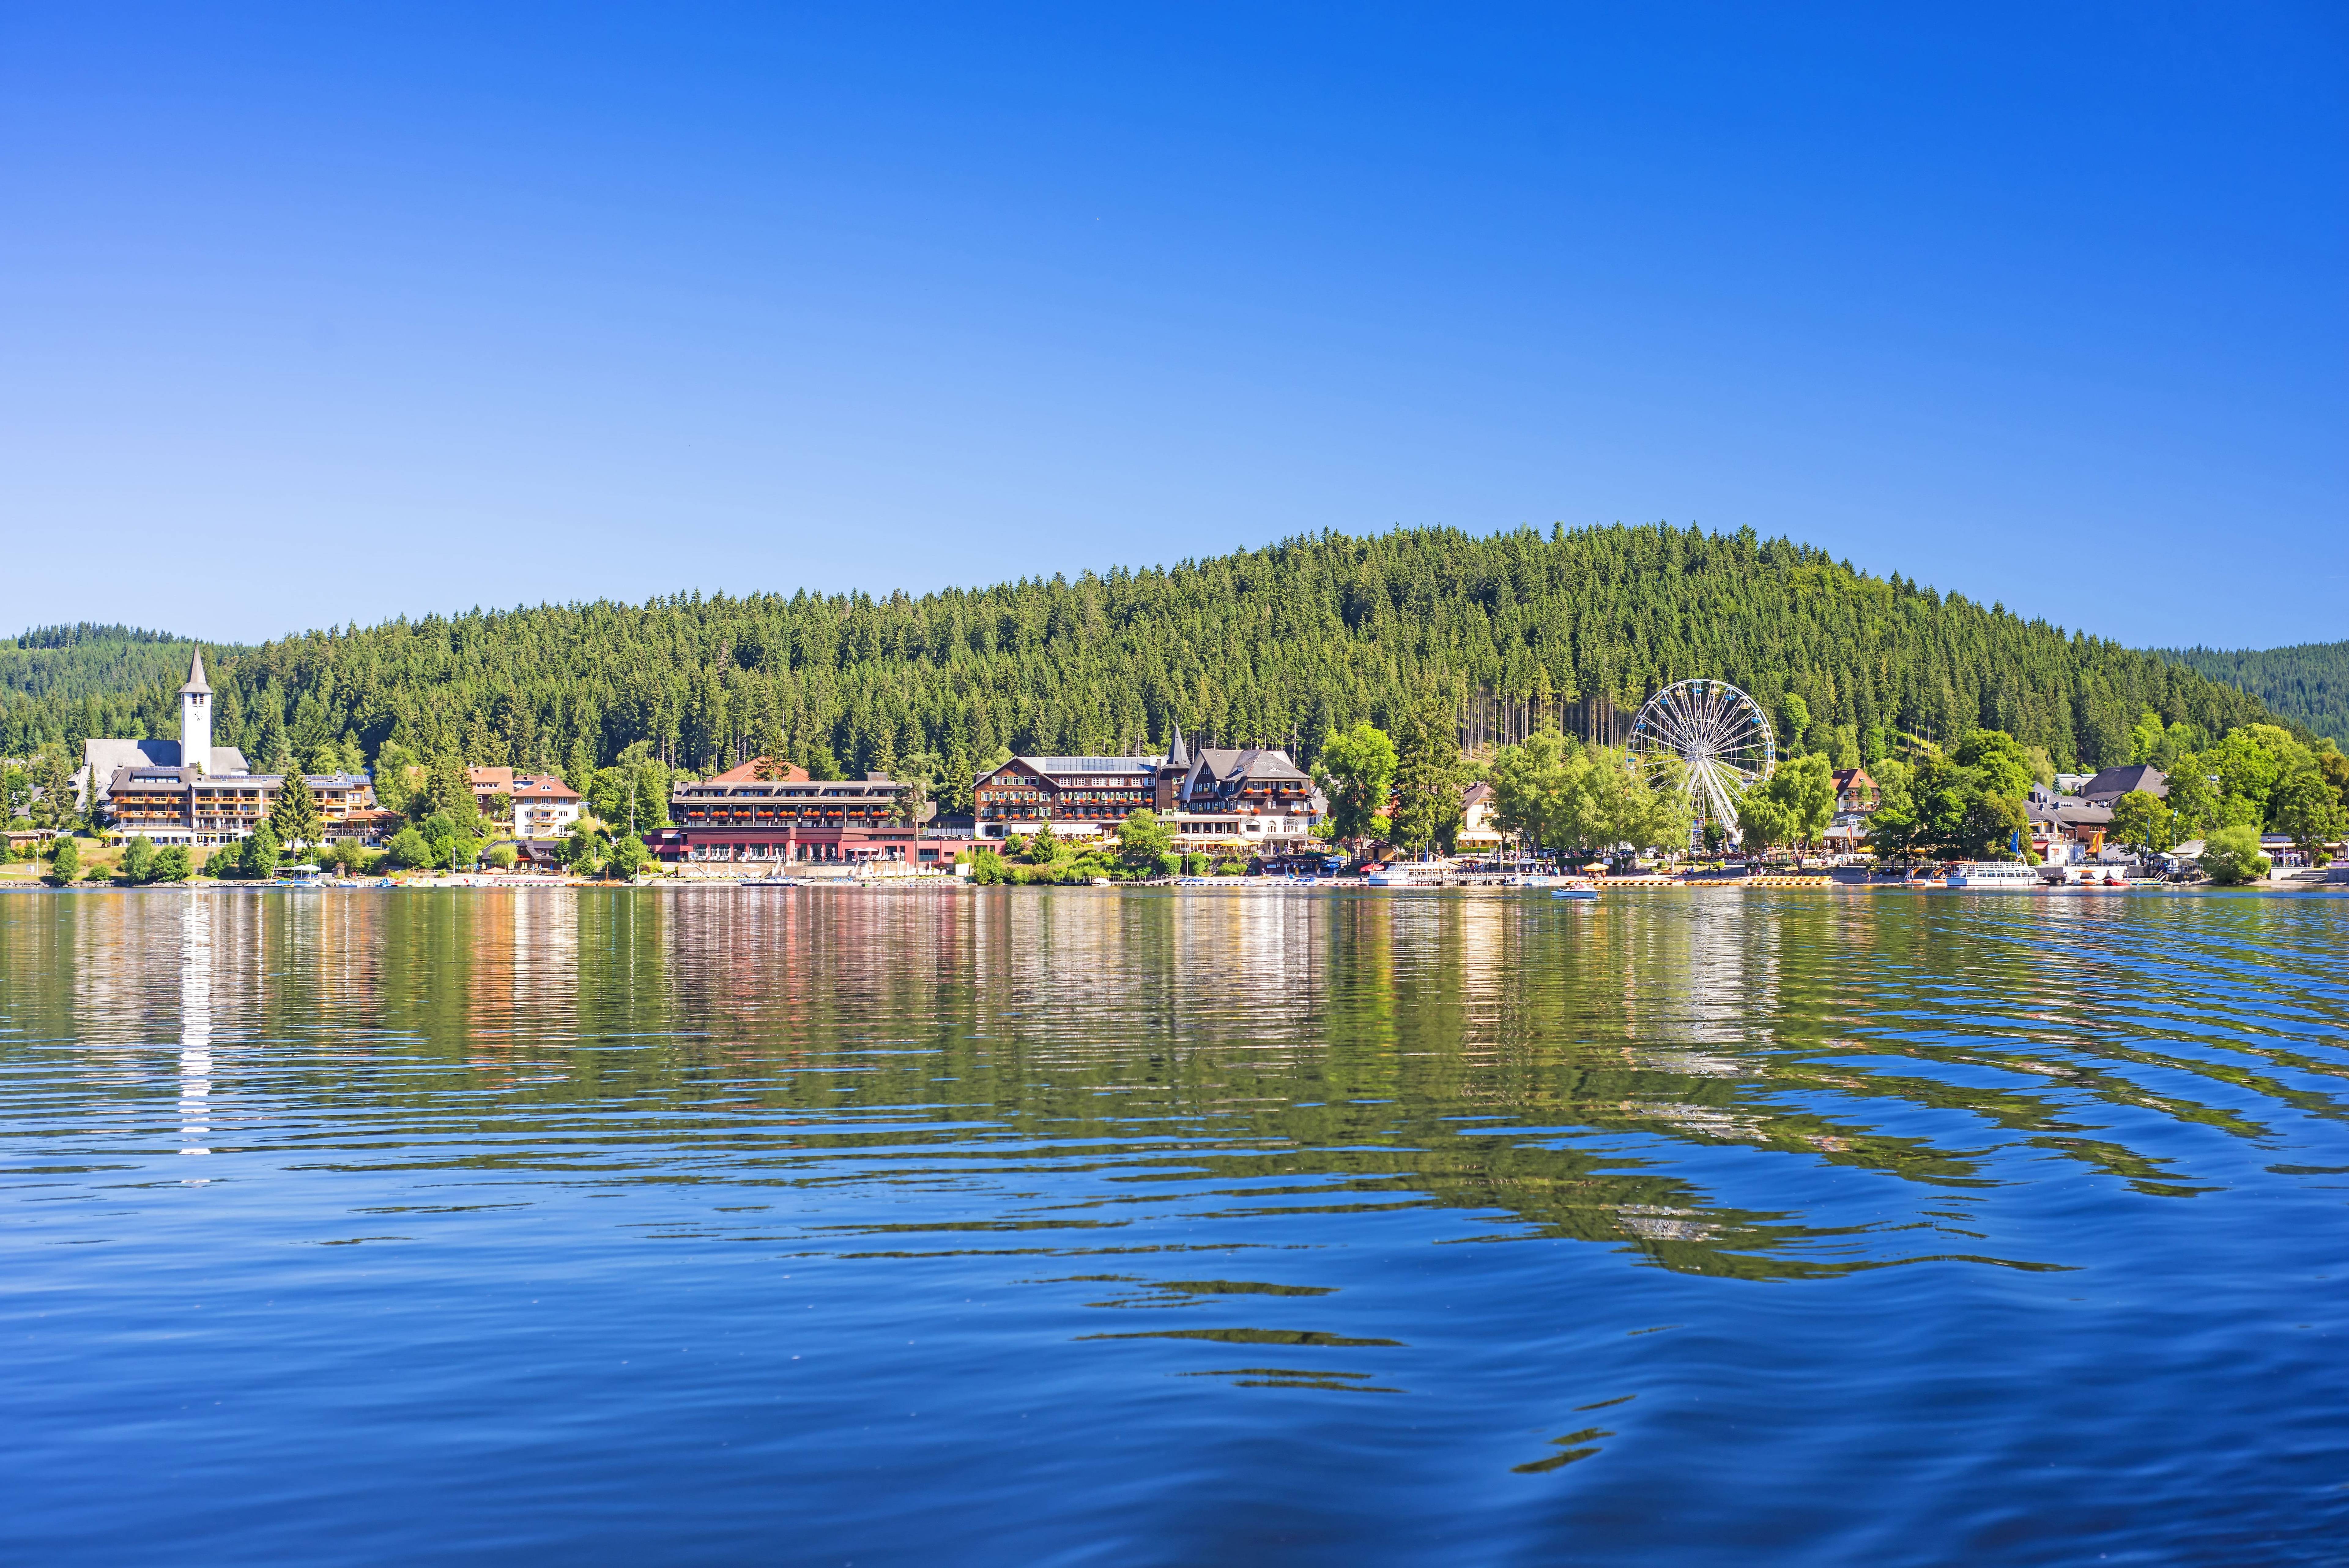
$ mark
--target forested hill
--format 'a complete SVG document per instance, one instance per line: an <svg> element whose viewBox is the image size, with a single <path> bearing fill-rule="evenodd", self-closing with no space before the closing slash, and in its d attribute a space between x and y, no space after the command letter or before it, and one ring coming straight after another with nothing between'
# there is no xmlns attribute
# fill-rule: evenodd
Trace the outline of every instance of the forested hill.
<svg viewBox="0 0 2349 1568"><path fill-rule="evenodd" d="M2166 649L2161 656L2258 696L2271 711L2304 725L2312 732L2349 748L2349 641L2297 645L2263 650Z"/></svg>
<svg viewBox="0 0 2349 1568"><path fill-rule="evenodd" d="M193 642L181 636L124 626L84 624L36 628L13 639L0 640L0 701L37 698L45 707L78 702L86 697L119 698L163 682L174 691L185 680ZM224 647L220 654L233 657L239 649Z"/></svg>
<svg viewBox="0 0 2349 1568"><path fill-rule="evenodd" d="M925 753L949 800L996 750L1092 754L1162 746L1172 724L1222 743L1289 743L1309 760L1324 734L1360 717L1383 722L1425 685L1458 693L1478 737L1491 733L1493 705L1467 695L1485 689L1512 704L1516 730L1546 703L1571 726L1601 724L1675 678L1722 677L1756 694L1782 727L1807 716L1809 743L1873 753L1901 728L1950 737L1979 723L2006 730L2067 766L2127 761L2130 723L2147 708L2214 732L2265 717L2256 699L2171 662L1902 581L1865 576L1813 548L1757 536L1623 526L1473 537L1453 530L1406 530L1364 539L1328 534L1179 566L913 596L677 597L436 617L291 638L210 663L218 696L214 737L256 760L398 742L422 754L455 750L472 762L604 763L639 739L698 771L763 751L805 761L824 747L848 770L904 765ZM12 713L8 749L26 750L35 724L70 731L85 715L51 709ZM127 704L162 723L177 676Z"/></svg>

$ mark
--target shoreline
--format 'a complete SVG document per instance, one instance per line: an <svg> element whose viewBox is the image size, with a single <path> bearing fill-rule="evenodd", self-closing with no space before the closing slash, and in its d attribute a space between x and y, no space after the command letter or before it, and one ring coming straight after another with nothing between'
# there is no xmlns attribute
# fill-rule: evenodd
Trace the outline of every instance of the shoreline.
<svg viewBox="0 0 2349 1568"><path fill-rule="evenodd" d="M807 890L1003 893L1139 891L1274 896L1468 894L1550 901L1554 888L1473 885L1375 887L1361 881L1236 878L1179 884L1153 881L1110 884L980 885L948 877L823 878L785 884L731 878L654 878L630 883L563 879L460 880L273 882L203 881L132 886L98 883L56 888L32 881L0 885L0 894L232 894L452 891L479 893L587 891L676 892L698 891L793 892ZM1601 880L1590 888L1597 894L1807 892L1838 896L1902 894L2001 898L2104 898L2182 896L2349 897L2349 883L2264 881L2237 886L2150 884L2128 887L2044 886L2011 888L1968 888L1922 882L1838 883L1818 877Z"/></svg>

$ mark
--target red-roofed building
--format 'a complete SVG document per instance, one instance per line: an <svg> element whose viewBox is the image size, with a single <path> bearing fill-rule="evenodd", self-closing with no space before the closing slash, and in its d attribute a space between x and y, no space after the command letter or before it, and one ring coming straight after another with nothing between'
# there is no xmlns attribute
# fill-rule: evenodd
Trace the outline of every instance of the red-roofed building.
<svg viewBox="0 0 2349 1568"><path fill-rule="evenodd" d="M559 778L552 775L513 774L508 793L512 803L513 836L520 841L557 839L565 836L583 813L583 798Z"/></svg>
<svg viewBox="0 0 2349 1568"><path fill-rule="evenodd" d="M761 755L703 782L711 784L728 784L757 782L811 783L811 776L803 767L786 764L772 773L771 777L761 771L769 767L771 760Z"/></svg>

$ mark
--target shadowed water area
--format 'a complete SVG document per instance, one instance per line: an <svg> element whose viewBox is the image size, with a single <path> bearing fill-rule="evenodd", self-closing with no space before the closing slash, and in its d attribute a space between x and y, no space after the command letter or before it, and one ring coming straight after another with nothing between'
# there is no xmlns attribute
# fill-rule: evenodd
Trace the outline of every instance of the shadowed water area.
<svg viewBox="0 0 2349 1568"><path fill-rule="evenodd" d="M11 1561L768 1561L820 1563L2344 1562L2349 1549L2349 903L2313 899L1688 893L1559 905L1539 895L1020 890L924 894L809 891L129 893L0 897L0 1556Z"/></svg>

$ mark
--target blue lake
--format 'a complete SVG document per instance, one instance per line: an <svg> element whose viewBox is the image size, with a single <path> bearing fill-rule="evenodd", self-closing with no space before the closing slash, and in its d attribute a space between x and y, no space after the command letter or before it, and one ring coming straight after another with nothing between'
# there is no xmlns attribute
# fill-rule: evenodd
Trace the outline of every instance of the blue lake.
<svg viewBox="0 0 2349 1568"><path fill-rule="evenodd" d="M0 896L0 1554L8 1563L770 1562L820 1563L2343 1563L2349 1549L2349 901L2220 897L2018 898L1720 890L1556 904L1538 893L1285 895L1168 890L115 893Z"/></svg>

